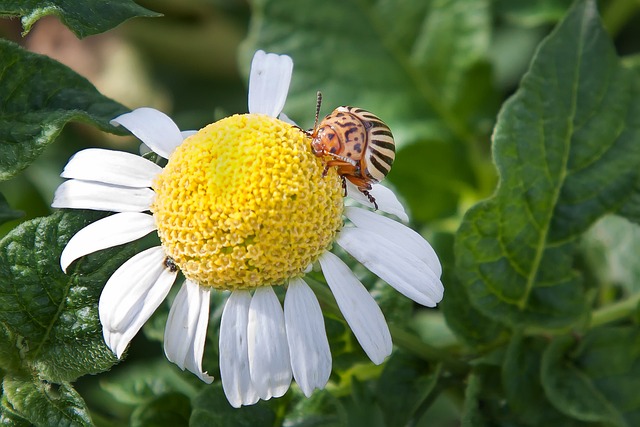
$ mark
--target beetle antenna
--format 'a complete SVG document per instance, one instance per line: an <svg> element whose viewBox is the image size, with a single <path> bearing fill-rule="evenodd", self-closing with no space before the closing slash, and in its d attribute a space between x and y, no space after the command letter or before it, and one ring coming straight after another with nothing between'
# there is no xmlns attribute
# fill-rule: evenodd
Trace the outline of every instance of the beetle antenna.
<svg viewBox="0 0 640 427"><path fill-rule="evenodd" d="M317 91L317 99L316 110L314 126L314 130L317 128L318 124L322 100L322 93L319 91Z"/></svg>

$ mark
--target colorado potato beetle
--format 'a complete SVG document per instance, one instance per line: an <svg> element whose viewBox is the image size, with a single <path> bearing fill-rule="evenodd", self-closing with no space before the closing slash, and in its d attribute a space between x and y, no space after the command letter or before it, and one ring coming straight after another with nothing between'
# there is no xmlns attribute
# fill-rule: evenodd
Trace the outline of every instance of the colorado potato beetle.
<svg viewBox="0 0 640 427"><path fill-rule="evenodd" d="M313 153L319 157L329 158L325 164L325 175L330 167L336 166L346 191L346 179L355 185L369 200L378 209L377 203L374 198L369 192L374 184L380 182L389 172L395 157L395 143L390 129L380 118L368 111L360 108L348 106L340 106L327 116L318 124L322 95L318 92L317 97L316 116L313 130L308 133L312 140L311 146Z"/></svg>

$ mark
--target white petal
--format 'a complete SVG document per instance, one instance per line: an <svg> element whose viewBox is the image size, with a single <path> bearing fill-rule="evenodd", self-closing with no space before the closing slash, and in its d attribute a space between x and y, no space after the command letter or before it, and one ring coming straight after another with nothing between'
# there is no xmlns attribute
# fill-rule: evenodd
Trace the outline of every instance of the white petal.
<svg viewBox="0 0 640 427"><path fill-rule="evenodd" d="M279 301L273 290L270 286L264 286L256 290L250 304L248 320L248 350L251 379L261 399L267 400L273 397L280 397L288 390L292 376L290 360L285 328L283 311Z"/></svg>
<svg viewBox="0 0 640 427"><path fill-rule="evenodd" d="M284 306L284 311L287 339L288 339L293 375L304 394L309 397L315 388L321 389L325 387L331 373L332 359L321 309L316 297L307 284L301 279L292 279L289 284L286 294Z"/></svg>
<svg viewBox="0 0 640 427"><path fill-rule="evenodd" d="M57 208L87 209L103 211L120 212L142 212L149 209L155 195L154 191L148 188L132 188L124 187L108 184L73 179L64 182L58 187L55 193L52 207Z"/></svg>
<svg viewBox="0 0 640 427"><path fill-rule="evenodd" d="M115 125L122 125L148 146L156 153L165 158L169 158L174 149L182 143L183 139L179 129L172 119L165 114L152 108L142 107L117 117L110 122Z"/></svg>
<svg viewBox="0 0 640 427"><path fill-rule="evenodd" d="M228 400L232 406L238 408L242 405L250 405L256 403L259 398L256 390L251 380L249 365L247 334L249 311L251 297L248 291L237 290L232 292L225 305L221 319L219 343L220 365L220 371L223 389Z"/></svg>
<svg viewBox="0 0 640 427"><path fill-rule="evenodd" d="M187 280L185 283L186 286L197 286L197 296L200 300L199 314L194 335L191 342L185 365L186 369L195 374L202 380L207 383L213 382L213 377L202 371L202 364L209 320L210 296L210 288L202 287Z"/></svg>
<svg viewBox="0 0 640 427"><path fill-rule="evenodd" d="M373 212L355 207L347 207L344 212L347 217L358 227L374 232L404 248L426 263L439 278L442 273L442 268L437 255L429 243L418 233L403 224Z"/></svg>
<svg viewBox="0 0 640 427"><path fill-rule="evenodd" d="M266 114L272 117L278 117L284 107L292 75L293 63L290 57L286 55L268 54L263 51L257 51L252 60L249 83L249 95L248 108L250 113Z"/></svg>
<svg viewBox="0 0 640 427"><path fill-rule="evenodd" d="M379 210L396 216L407 223L409 219L403 207L392 190L380 184L374 184L369 192L375 199ZM347 195L352 199L368 207L374 207L367 197L359 191L357 187L347 180L346 182L347 188Z"/></svg>
<svg viewBox="0 0 640 427"><path fill-rule="evenodd" d="M164 340L164 349L167 359L179 366L182 370L186 369L198 376L204 382L211 383L214 379L202 370L202 361L209 317L210 289L199 285L187 279L182 286L172 304L165 329Z"/></svg>
<svg viewBox="0 0 640 427"><path fill-rule="evenodd" d="M99 306L99 313L106 343L116 354L119 359L129 343L165 298L178 273L164 267L165 254L162 248L158 246L146 250L134 256L117 269L107 282L100 297Z"/></svg>
<svg viewBox="0 0 640 427"><path fill-rule="evenodd" d="M392 347L391 336L383 314L373 298L349 268L335 255L330 252L325 252L319 259L323 273L340 309L356 338L369 358L376 364L381 364L387 356L391 355Z"/></svg>
<svg viewBox="0 0 640 427"><path fill-rule="evenodd" d="M280 114L278 117L278 119L293 126L297 126L297 124L284 113L280 113Z"/></svg>
<svg viewBox="0 0 640 427"><path fill-rule="evenodd" d="M60 265L65 272L70 264L77 259L87 254L136 240L156 229L156 225L152 216L148 214L129 212L115 214L106 218L101 219L87 226L79 231L69 240L62 253L60 259Z"/></svg>
<svg viewBox="0 0 640 427"><path fill-rule="evenodd" d="M183 140L188 138L189 137L198 133L198 130L187 130L185 131L181 131L181 135L183 139Z"/></svg>
<svg viewBox="0 0 640 427"><path fill-rule="evenodd" d="M370 231L359 228L342 228L336 239L337 243L372 272L387 282L397 290L409 298L425 306L434 307L442 298L444 290L443 286L439 279L427 264L406 249L379 235Z"/></svg>
<svg viewBox="0 0 640 427"><path fill-rule="evenodd" d="M128 187L151 187L153 179L163 170L158 165L140 156L125 152L94 148L80 151L71 158L65 167L61 176L65 178L73 178L88 181L94 181Z"/></svg>

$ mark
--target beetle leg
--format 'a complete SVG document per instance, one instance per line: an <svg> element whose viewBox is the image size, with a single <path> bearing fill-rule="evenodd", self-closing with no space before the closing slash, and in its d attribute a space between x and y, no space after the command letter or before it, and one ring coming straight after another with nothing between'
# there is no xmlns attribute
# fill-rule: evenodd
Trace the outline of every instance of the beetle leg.
<svg viewBox="0 0 640 427"><path fill-rule="evenodd" d="M348 162L341 160L336 159L332 159L325 162L326 166L331 167L336 166L337 170L340 175L347 175L356 176L360 174L360 169L358 165L354 165Z"/></svg>
<svg viewBox="0 0 640 427"><path fill-rule="evenodd" d="M370 193L368 190L359 188L359 189L368 199L374 206L375 209L378 210L378 206L375 199Z"/></svg>
<svg viewBox="0 0 640 427"><path fill-rule="evenodd" d="M370 194L369 190L372 188L371 183L359 177L350 175L344 176L351 182L356 185L359 191L367 197L367 198L373 205L376 210L379 208L374 197Z"/></svg>

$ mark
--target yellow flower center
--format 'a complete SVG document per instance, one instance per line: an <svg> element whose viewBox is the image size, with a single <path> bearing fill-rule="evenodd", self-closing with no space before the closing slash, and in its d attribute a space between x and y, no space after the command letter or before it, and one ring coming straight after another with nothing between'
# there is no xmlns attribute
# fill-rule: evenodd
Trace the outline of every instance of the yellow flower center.
<svg viewBox="0 0 640 427"><path fill-rule="evenodd" d="M342 225L343 202L341 180L333 169L323 178L324 163L311 153L309 138L298 129L275 118L257 114L234 115L209 125L184 141L172 154L167 165L154 183L156 198L151 208L164 249L187 278L201 285L222 289L252 288L264 285L282 284L288 279L299 275L326 250L330 248L336 233Z"/></svg>

